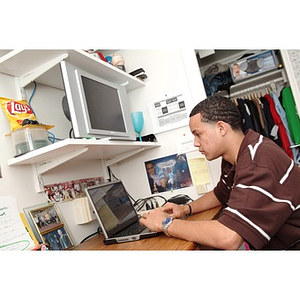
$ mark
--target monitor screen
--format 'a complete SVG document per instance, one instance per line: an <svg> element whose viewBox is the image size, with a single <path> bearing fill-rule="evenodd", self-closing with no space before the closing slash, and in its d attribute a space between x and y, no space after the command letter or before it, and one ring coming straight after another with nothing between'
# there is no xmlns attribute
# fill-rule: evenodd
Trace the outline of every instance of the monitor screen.
<svg viewBox="0 0 300 300"><path fill-rule="evenodd" d="M106 130L111 131L126 132L126 128L123 117L122 113L122 109L120 103L118 90L112 87L84 76L81 76L86 102L91 128L97 130Z"/></svg>
<svg viewBox="0 0 300 300"><path fill-rule="evenodd" d="M108 80L97 75L89 73L87 70L83 70L65 61L61 61L61 69L72 126L75 138L90 138L88 137L128 140L134 140L136 139L130 114L130 108L126 90L124 86Z"/></svg>

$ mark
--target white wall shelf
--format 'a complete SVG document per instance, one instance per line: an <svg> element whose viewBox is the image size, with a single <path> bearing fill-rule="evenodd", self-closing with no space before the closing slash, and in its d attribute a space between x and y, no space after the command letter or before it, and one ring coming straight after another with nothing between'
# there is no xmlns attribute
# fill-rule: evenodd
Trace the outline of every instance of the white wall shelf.
<svg viewBox="0 0 300 300"><path fill-rule="evenodd" d="M43 192L43 181L41 175L59 165L72 159L83 160L92 160L103 159L106 166L109 166L120 161L136 154L142 151L152 149L160 146L160 144L156 142L121 141L82 139L67 139L30 152L18 157L9 160L8 165L13 166L28 165L32 165L33 167L35 178L35 183L37 192Z"/></svg>
<svg viewBox="0 0 300 300"><path fill-rule="evenodd" d="M0 52L0 72L9 75L19 78L21 87L23 87L34 80L40 83L58 88L63 90L63 86L59 64L60 60L64 59L80 68L83 68L96 75L119 84L124 84L128 82L126 86L127 92L137 89L146 85L144 82L113 66L101 60L82 50L14 50L8 51Z"/></svg>

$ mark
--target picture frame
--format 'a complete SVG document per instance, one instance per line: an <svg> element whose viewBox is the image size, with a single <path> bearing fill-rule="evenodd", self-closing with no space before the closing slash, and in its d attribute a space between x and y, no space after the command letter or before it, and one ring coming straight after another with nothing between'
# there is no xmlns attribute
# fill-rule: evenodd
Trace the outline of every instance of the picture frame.
<svg viewBox="0 0 300 300"><path fill-rule="evenodd" d="M63 223L56 208L53 204L47 204L47 205L39 207L29 211L29 214L33 221L39 233L42 235L55 229L63 226Z"/></svg>
<svg viewBox="0 0 300 300"><path fill-rule="evenodd" d="M75 245L74 244L70 236L65 227L60 227L58 228L43 235L42 234L43 242L47 244L51 250L66 250L71 248Z"/></svg>
<svg viewBox="0 0 300 300"><path fill-rule="evenodd" d="M68 232L61 215L56 204L54 203L44 203L29 207L23 209L24 213L29 225L37 240L41 244L46 243L50 250L65 250L70 248L74 246L74 243L69 233Z"/></svg>

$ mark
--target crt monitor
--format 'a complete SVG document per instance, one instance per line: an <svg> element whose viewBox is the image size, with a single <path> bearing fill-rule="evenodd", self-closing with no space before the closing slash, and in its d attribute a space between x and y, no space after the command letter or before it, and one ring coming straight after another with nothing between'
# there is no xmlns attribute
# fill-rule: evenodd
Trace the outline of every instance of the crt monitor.
<svg viewBox="0 0 300 300"><path fill-rule="evenodd" d="M64 84L69 112L75 138L91 138L89 137L116 139L135 140L135 133L133 128L127 94L125 87L90 73L75 66L65 61L61 61L61 66L62 76Z"/></svg>

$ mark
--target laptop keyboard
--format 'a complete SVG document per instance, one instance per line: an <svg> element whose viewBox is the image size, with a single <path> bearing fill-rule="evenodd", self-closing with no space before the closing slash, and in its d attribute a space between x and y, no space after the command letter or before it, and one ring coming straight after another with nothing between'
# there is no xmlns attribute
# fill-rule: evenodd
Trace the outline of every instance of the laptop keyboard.
<svg viewBox="0 0 300 300"><path fill-rule="evenodd" d="M146 228L146 226L142 226L139 222L137 222L133 224L120 232L113 235L113 237L119 237L123 236L139 234L141 232Z"/></svg>

